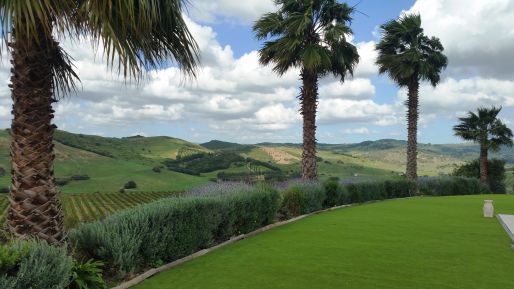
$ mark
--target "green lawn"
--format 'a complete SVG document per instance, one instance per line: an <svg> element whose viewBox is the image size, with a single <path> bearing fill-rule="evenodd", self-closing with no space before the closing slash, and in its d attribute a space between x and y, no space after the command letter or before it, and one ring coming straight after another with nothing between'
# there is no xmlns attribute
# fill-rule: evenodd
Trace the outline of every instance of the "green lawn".
<svg viewBox="0 0 514 289"><path fill-rule="evenodd" d="M352 288L361 289L374 288L409 289L422 288L509 289L514 288L514 251L510 247L510 240L496 219L485 219L480 216L484 198L495 199L496 212L514 213L514 195L495 196L435 197L387 201L347 208L317 215L270 231L225 247L156 276L135 287L140 289L179 288L235 288L239 289L284 288Z"/></svg>

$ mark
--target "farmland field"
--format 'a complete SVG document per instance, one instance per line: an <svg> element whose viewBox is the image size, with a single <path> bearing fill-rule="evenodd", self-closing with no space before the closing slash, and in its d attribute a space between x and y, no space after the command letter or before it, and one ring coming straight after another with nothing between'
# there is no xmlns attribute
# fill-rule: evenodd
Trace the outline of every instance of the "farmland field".
<svg viewBox="0 0 514 289"><path fill-rule="evenodd" d="M81 222L88 222L100 219L115 212L128 208L133 207L139 204L146 203L162 198L176 195L176 193L166 192L126 192L124 193L102 193L80 194L61 194L61 200L65 216L65 227L70 228L75 226ZM5 217L8 201L6 194L0 194L0 212L3 212L0 216L0 222Z"/></svg>

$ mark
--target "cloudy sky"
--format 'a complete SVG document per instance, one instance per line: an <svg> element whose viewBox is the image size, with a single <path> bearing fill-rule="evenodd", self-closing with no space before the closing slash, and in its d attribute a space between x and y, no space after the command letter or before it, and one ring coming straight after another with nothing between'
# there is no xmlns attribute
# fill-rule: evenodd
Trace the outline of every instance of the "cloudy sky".
<svg viewBox="0 0 514 289"><path fill-rule="evenodd" d="M201 65L196 81L186 80L174 66L150 72L146 81L138 85L128 84L107 69L99 52L95 53L87 41L63 44L76 61L76 66L82 82L82 90L57 104L55 121L59 128L67 131L118 137L139 134L148 136L167 135L197 142L219 139L244 143L271 142L301 142L301 124L298 112L299 72L293 70L281 77L272 73L271 68L258 65L257 51L262 44L255 40L251 30L252 24L262 14L275 9L272 0L191 0L187 15L187 22L201 49ZM379 76L374 62L376 55L373 47L379 38L378 26L406 11L421 13L426 35L440 37L449 60L449 65L439 86L434 89L427 83L421 84L421 114L419 136L421 143L452 143L461 141L452 135L451 127L456 123L456 118L479 106L500 105L504 107L501 116L509 125L514 125L514 0L348 0L349 5L358 5L352 26L355 34L352 41L358 46L361 60L354 77L343 84L332 78L320 79L320 97L318 113L318 141L326 143L345 143L385 138L406 139L404 102L406 91L400 90L385 76ZM10 95L7 86L9 74L8 60L3 59L0 71L0 79L5 85L0 86L0 127L8 127L10 122Z"/></svg>

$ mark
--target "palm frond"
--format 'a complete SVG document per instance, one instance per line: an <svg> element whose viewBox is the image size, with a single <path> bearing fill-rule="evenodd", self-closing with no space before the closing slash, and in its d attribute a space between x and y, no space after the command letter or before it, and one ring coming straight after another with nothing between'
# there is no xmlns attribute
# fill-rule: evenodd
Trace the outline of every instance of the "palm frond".
<svg viewBox="0 0 514 289"><path fill-rule="evenodd" d="M448 62L446 57L443 53L444 49L438 38L425 36L421 27L421 17L417 14L405 14L398 19L389 21L381 26L382 36L382 40L375 46L378 52L378 56L376 62L379 67L379 74L387 73L399 86L407 86L414 81L427 80L435 87L439 82L442 70L446 68Z"/></svg>
<svg viewBox="0 0 514 289"><path fill-rule="evenodd" d="M359 59L356 47L347 41L348 36L352 34L349 24L354 9L346 4L339 3L334 0L276 0L275 2L279 7L278 11L266 14L257 21L253 27L257 40L269 39L259 51L260 61L263 65L274 64L273 70L282 75L290 68L295 67L309 70L321 75L332 74L344 80L345 76L352 73Z"/></svg>
<svg viewBox="0 0 514 289"><path fill-rule="evenodd" d="M479 143L484 147L488 149L497 150L503 145L513 146L513 133L498 117L502 107L494 107L488 108L482 107L477 109L477 113L469 111L466 117L459 118L460 123L453 128L455 135L467 140Z"/></svg>
<svg viewBox="0 0 514 289"><path fill-rule="evenodd" d="M118 64L118 71L126 77L133 76L138 79L145 70L159 68L163 62L170 59L176 62L187 75L195 76L195 68L198 62L198 47L193 37L189 31L182 15L183 5L183 0L112 0L108 1L102 0L85 0L79 2L75 19L76 27L79 34L90 36L105 48L105 58L110 66Z"/></svg>

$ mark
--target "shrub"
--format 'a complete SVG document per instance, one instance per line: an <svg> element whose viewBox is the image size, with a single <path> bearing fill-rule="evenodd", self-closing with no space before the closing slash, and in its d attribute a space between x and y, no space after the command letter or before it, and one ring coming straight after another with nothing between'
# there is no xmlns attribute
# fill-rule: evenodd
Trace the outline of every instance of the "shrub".
<svg viewBox="0 0 514 289"><path fill-rule="evenodd" d="M156 166L152 168L152 171L156 173L160 173L161 171L161 167L160 166Z"/></svg>
<svg viewBox="0 0 514 289"><path fill-rule="evenodd" d="M68 288L71 289L108 289L107 285L102 277L102 272L103 262L97 261L89 260L83 264L74 260L72 271L72 279L71 283Z"/></svg>
<svg viewBox="0 0 514 289"><path fill-rule="evenodd" d="M9 187L0 187L0 193L9 193L10 191Z"/></svg>
<svg viewBox="0 0 514 289"><path fill-rule="evenodd" d="M43 289L54 288L59 289L66 288L70 280L72 265L72 259L66 253L65 249L48 245L42 242L32 241L23 242L16 241L2 246L2 263L7 260L6 266L1 265L0 278L0 288L5 289L24 289L28 288L37 289Z"/></svg>
<svg viewBox="0 0 514 289"><path fill-rule="evenodd" d="M86 174L82 175L73 175L69 178L74 181L79 181L88 180L91 178Z"/></svg>
<svg viewBox="0 0 514 289"><path fill-rule="evenodd" d="M505 172L505 160L493 159L488 161L488 182L490 190L495 193L502 194L506 194L506 189L504 181L506 177ZM459 176L471 178L480 178L480 163L478 159L476 159L456 168L452 173L452 176Z"/></svg>
<svg viewBox="0 0 514 289"><path fill-rule="evenodd" d="M323 203L324 208L332 207L344 204L348 201L348 192L346 188L340 184L338 179L331 178L325 182L324 186L326 197L325 201Z"/></svg>
<svg viewBox="0 0 514 289"><path fill-rule="evenodd" d="M259 186L242 188L226 194L215 194L198 197L169 198L136 207L110 216L100 222L85 224L70 232L70 238L80 253L88 257L104 261L117 277L122 277L127 273L151 265L175 260L224 240L236 234L248 232L273 222L277 212L280 195L276 190L268 187Z"/></svg>
<svg viewBox="0 0 514 289"><path fill-rule="evenodd" d="M68 178L55 178L55 184L58 186L63 186L67 185L70 181L70 179Z"/></svg>
<svg viewBox="0 0 514 289"><path fill-rule="evenodd" d="M420 192L425 195L443 196L458 195L488 194L492 193L487 186L483 185L479 180L474 178L456 177L425 177L420 179L419 184Z"/></svg>
<svg viewBox="0 0 514 289"><path fill-rule="evenodd" d="M384 182L364 182L360 183L353 183L346 185L348 192L348 203L360 203L369 201L374 200L379 200L386 199L387 195Z"/></svg>
<svg viewBox="0 0 514 289"><path fill-rule="evenodd" d="M305 214L320 210L323 208L323 204L326 198L325 189L321 183L313 181L299 181L291 184L284 192L280 212L283 217L289 218L304 214Z"/></svg>
<svg viewBox="0 0 514 289"><path fill-rule="evenodd" d="M137 185L135 181L130 180L129 182L128 180L127 184L126 182L123 188L126 189L133 189L137 188Z"/></svg>
<svg viewBox="0 0 514 289"><path fill-rule="evenodd" d="M402 198L409 197L414 195L416 190L416 183L412 181L406 180L388 180L384 182L384 187L386 195L386 198Z"/></svg>

